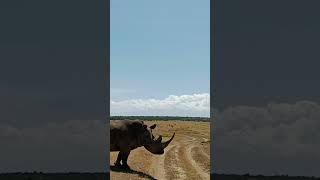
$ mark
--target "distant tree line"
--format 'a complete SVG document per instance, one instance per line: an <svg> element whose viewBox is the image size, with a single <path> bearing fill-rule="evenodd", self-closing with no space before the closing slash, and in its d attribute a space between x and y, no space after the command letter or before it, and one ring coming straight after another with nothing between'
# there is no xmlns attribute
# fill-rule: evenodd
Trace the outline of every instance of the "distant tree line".
<svg viewBox="0 0 320 180"><path fill-rule="evenodd" d="M166 121L172 120L189 121L199 121L206 122L210 121L210 118L206 117L189 117L171 116L111 116L110 119L113 120L146 120L153 121L157 120Z"/></svg>

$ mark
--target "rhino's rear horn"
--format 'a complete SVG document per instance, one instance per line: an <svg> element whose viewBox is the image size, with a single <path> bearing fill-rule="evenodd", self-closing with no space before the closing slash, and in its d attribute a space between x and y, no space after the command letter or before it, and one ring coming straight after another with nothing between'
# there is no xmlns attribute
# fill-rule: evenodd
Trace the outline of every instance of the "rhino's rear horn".
<svg viewBox="0 0 320 180"><path fill-rule="evenodd" d="M166 148L173 139L175 135L175 132L170 139L171 140L169 140L166 142L162 143L163 148Z"/></svg>
<svg viewBox="0 0 320 180"><path fill-rule="evenodd" d="M162 136L160 135L156 140L156 142L161 142L162 140Z"/></svg>

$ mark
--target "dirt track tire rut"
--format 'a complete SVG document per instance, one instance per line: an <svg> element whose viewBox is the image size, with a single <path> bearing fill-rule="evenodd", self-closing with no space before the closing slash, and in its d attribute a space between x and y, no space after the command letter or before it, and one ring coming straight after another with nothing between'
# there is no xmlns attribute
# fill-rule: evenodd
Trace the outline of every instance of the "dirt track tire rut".
<svg viewBox="0 0 320 180"><path fill-rule="evenodd" d="M163 163L159 160L159 165L164 167L160 168L163 172L157 174L156 179L177 179L181 180L188 179L187 173L194 173L198 174L199 179L209 179L209 175L208 168L204 168L204 166L200 163L195 160L194 159L192 154L194 149L199 148L197 144L197 139L193 137L184 137L182 142L174 145L169 148L162 159ZM202 151L196 151L201 153L201 155L205 160L209 161L209 156Z"/></svg>

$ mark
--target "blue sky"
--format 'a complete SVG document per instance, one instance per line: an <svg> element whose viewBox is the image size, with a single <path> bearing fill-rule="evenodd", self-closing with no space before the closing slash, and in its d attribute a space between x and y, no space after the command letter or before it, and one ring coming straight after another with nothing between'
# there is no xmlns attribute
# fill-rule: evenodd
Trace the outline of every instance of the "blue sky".
<svg viewBox="0 0 320 180"><path fill-rule="evenodd" d="M190 0L177 0L173 1L165 0L158 1L150 0L111 0L111 40L110 44L111 48L110 54L111 60L111 101L120 101L136 99L151 99L162 100L172 95L177 95L175 96L209 93L210 67L209 68L210 58L210 15L209 0L202 0L198 1Z"/></svg>

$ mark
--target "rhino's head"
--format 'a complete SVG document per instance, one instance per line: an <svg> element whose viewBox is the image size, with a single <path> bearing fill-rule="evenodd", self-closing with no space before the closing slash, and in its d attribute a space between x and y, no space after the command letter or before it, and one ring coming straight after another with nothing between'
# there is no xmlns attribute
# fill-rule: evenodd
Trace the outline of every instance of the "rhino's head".
<svg viewBox="0 0 320 180"><path fill-rule="evenodd" d="M162 142L162 138L161 134L156 140L155 138L153 134L152 135L152 131L156 126L156 124L153 125L149 127L147 125L143 125L144 131L142 141L144 142L142 143L145 148L150 152L154 154L163 154L165 149L173 139L175 135L175 132L172 136L168 141L164 142Z"/></svg>

